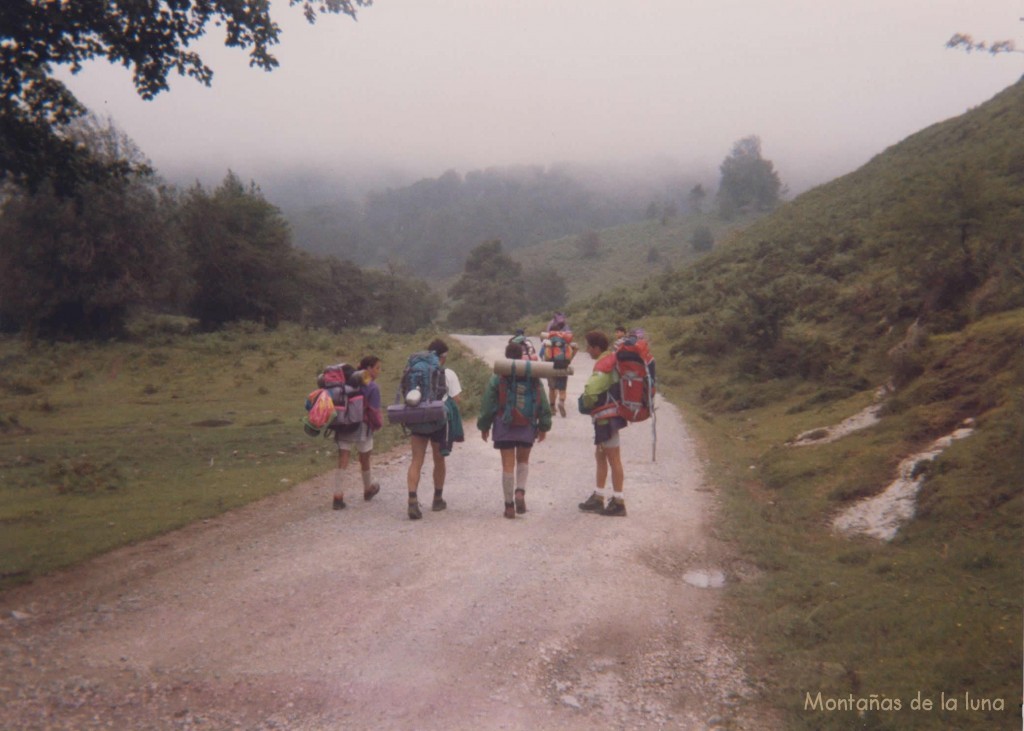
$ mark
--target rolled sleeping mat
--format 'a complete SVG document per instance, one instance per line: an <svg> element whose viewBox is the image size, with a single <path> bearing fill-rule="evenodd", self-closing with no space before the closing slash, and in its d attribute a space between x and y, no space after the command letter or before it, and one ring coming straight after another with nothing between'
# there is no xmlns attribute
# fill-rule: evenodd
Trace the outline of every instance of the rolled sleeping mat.
<svg viewBox="0 0 1024 731"><path fill-rule="evenodd" d="M570 364L563 368L557 368L554 363L545 361L535 361L504 359L494 361L493 372L499 375L512 375L545 378L560 377L573 375L573 368Z"/></svg>

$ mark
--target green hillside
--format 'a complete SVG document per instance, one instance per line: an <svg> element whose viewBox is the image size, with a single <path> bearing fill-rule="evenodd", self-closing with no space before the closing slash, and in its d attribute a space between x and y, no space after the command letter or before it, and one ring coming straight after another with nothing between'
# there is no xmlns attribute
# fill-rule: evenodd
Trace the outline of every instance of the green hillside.
<svg viewBox="0 0 1024 731"><path fill-rule="evenodd" d="M652 335L662 388L683 403L706 446L709 466L723 492L726 533L743 558L734 568L730 624L754 649L749 662L769 701L787 713L790 728L845 729L1019 728L1022 631L1022 517L1024 513L1024 109L1023 80L976 109L913 134L853 173L807 193L748 227L685 270L652 277L639 291L613 291L575 313L577 326L643 323ZM974 430L913 471L923 479L911 519L889 540L839 534L833 519L862 498L880 494L898 477L898 463L966 424ZM865 409L880 397L878 423L837 440L798 448L790 444L800 433L824 431ZM820 691L823 699L889 699L888 707L829 711L807 704ZM958 698L958 710L914 712L910 704L918 693L938 704L942 693ZM966 696L989 702L981 709L968 708Z"/></svg>
<svg viewBox="0 0 1024 731"><path fill-rule="evenodd" d="M693 242L695 232L702 227L710 231L717 244L732 232L748 224L752 217L726 222L713 215L691 214L652 219L599 230L593 250L587 250L580 235L567 236L524 247L510 253L514 259L522 263L525 271L541 267L552 267L565 278L569 302L587 299L616 286L637 286L652 277L687 265L703 254L695 249Z"/></svg>

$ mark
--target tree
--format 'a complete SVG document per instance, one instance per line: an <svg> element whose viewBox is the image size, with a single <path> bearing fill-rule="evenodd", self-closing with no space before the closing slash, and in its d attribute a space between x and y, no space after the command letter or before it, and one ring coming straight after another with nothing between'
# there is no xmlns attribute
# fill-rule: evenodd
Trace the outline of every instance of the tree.
<svg viewBox="0 0 1024 731"><path fill-rule="evenodd" d="M714 245L714 236L711 230L706 226L698 226L693 232L690 239L691 244L695 252L706 252L711 250Z"/></svg>
<svg viewBox="0 0 1024 731"><path fill-rule="evenodd" d="M439 312L441 304L441 297L423 280L400 276L395 271L379 272L369 270L364 273L367 290L372 293L369 309L366 316L366 322L377 324L386 331L410 333L426 327L432 322Z"/></svg>
<svg viewBox="0 0 1024 731"><path fill-rule="evenodd" d="M525 277L525 292L530 311L535 313L556 311L562 308L566 303L568 297L566 281L554 267L546 266L530 270Z"/></svg>
<svg viewBox="0 0 1024 731"><path fill-rule="evenodd" d="M0 5L0 127L0 182L9 179L35 190L45 179L60 178L57 194L68 195L76 180L97 180L108 173L90 162L67 136L68 123L86 113L83 106L62 82L53 77L53 66L68 66L77 73L87 61L103 58L130 68L137 93L147 100L168 89L167 77L173 70L209 86L214 73L190 46L205 33L209 23L225 29L225 45L249 51L251 65L270 71L279 64L269 49L279 42L280 29L270 16L270 2L153 0L146 2L41 2L34 0L5 0ZM344 13L355 18L356 6L368 6L372 0L289 0L289 5L301 5L308 22L314 23L318 13Z"/></svg>
<svg viewBox="0 0 1024 731"><path fill-rule="evenodd" d="M771 162L762 158L761 151L761 142L758 136L750 136L737 141L734 145L731 153L720 166L721 178L718 195L721 203L727 210L753 207L757 210L769 210L778 204L782 187L781 181Z"/></svg>
<svg viewBox="0 0 1024 731"><path fill-rule="evenodd" d="M495 331L508 330L527 310L522 265L504 253L499 239L482 243L472 250L467 258L462 277L449 289L449 296L456 301L448 316L449 321L453 326Z"/></svg>
<svg viewBox="0 0 1024 731"><path fill-rule="evenodd" d="M255 183L246 188L234 174L229 172L220 186L210 195L198 184L189 191L181 213L182 225L195 289L189 308L191 315L198 318L203 327L211 329L229 321L250 320L275 325L282 319L297 317L299 302L290 284L296 272L297 262L291 246L288 228L279 210L265 200Z"/></svg>
<svg viewBox="0 0 1024 731"><path fill-rule="evenodd" d="M353 327L376 325L388 332L414 332L429 325L440 309L440 298L424 281L402 276L392 267L387 271L362 269L352 262L339 260L335 257L319 257L296 251L299 262L298 283L303 301L301 320L306 325L314 325L337 331Z"/></svg>
<svg viewBox="0 0 1024 731"><path fill-rule="evenodd" d="M689 191L688 200L690 211L698 214L703 212L703 205L707 195L707 193L702 184L698 183Z"/></svg>
<svg viewBox="0 0 1024 731"><path fill-rule="evenodd" d="M20 329L30 335L88 337L107 337L121 334L131 306L150 300L160 281L167 281L177 261L170 243L167 203L133 142L111 124L102 124L88 116L70 127L68 139L90 159L136 171L124 176L78 186L75 197L59 196L49 184L35 191L15 190L5 201L0 222L0 293L0 316L6 329Z"/></svg>

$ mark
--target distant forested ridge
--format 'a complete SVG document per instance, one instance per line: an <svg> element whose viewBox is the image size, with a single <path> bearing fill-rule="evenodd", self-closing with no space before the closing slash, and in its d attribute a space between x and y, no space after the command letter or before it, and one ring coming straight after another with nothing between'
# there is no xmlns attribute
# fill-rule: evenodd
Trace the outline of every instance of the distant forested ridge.
<svg viewBox="0 0 1024 731"><path fill-rule="evenodd" d="M591 183L575 170L528 166L493 168L460 174L452 169L437 178L426 178L407 186L372 192L361 203L346 200L312 207L281 206L291 226L296 246L314 253L340 256L370 267L401 263L420 276L447 276L460 271L469 252L483 241L500 240L507 251L555 238L640 220L651 203L674 205L685 211L687 194L696 180L652 176L644 186L625 184L617 188Z"/></svg>

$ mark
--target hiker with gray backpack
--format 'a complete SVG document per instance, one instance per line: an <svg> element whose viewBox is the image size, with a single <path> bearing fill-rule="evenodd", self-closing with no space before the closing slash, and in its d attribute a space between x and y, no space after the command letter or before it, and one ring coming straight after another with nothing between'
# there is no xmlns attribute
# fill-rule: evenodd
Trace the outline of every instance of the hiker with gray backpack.
<svg viewBox="0 0 1024 731"><path fill-rule="evenodd" d="M344 362L325 366L316 378L317 388L307 396L305 404L306 416L302 422L305 433L312 437L334 438L338 449L337 468L334 472L333 510L346 509L344 481L350 460L351 449L354 445L358 451L364 485L364 500L370 500L379 490L379 486L371 480L369 461L373 446L373 433L382 427L379 387L374 382L381 369L379 357L369 356L362 360L359 370Z"/></svg>
<svg viewBox="0 0 1024 731"><path fill-rule="evenodd" d="M431 508L434 512L447 508L443 495L446 473L446 459L455 441L463 441L461 418L458 406L462 389L457 373L445 367L448 347L444 340L434 339L426 350L412 354L403 372L395 402L387 408L388 422L399 424L410 437L412 457L407 474L408 500L408 517L414 521L423 517L418 500L418 486L426 455L427 445L431 447L433 466L432 478L434 490Z"/></svg>
<svg viewBox="0 0 1024 731"><path fill-rule="evenodd" d="M362 385L360 389L364 400L363 419L355 425L333 429L334 438L338 451L338 459L332 506L336 510L345 509L343 478L350 462L351 450L355 448L360 466L363 490L363 500L369 501L380 492L380 484L372 479L371 464L371 457L374 445L373 434L382 427L381 396L379 387L376 382L384 365L379 357L371 355L363 358L360 362L357 373L361 374Z"/></svg>
<svg viewBox="0 0 1024 731"><path fill-rule="evenodd" d="M510 519L527 511L525 497L531 450L535 442L543 441L552 424L552 411L540 379L529 375L532 361L523 360L524 352L521 343L511 342L506 346L505 357L515 363L513 371L507 375L493 374L486 387L477 426L484 441L488 441L493 426L493 448L500 450L502 469L502 486L504 497L504 517Z"/></svg>

